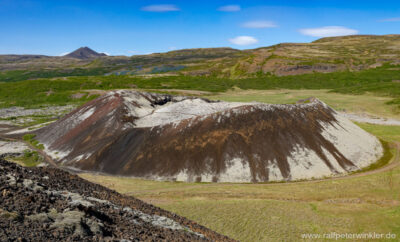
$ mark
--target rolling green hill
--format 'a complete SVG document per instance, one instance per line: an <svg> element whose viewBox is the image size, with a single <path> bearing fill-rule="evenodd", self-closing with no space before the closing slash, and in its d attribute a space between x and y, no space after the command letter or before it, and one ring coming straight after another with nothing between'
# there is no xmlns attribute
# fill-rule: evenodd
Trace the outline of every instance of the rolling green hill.
<svg viewBox="0 0 400 242"><path fill-rule="evenodd" d="M122 56L102 56L90 58L53 57L38 55L0 55L0 107L19 106L37 106L49 104L83 103L97 96L91 90L107 90L125 88L168 90L178 89L217 92L223 92L233 88L266 90L271 89L328 89L334 92L349 94L357 94L370 93L391 98L388 104L400 105L400 35L372 36L353 36L324 38L311 43L283 44L250 50L238 50L227 48L190 49L128 57Z"/></svg>
<svg viewBox="0 0 400 242"><path fill-rule="evenodd" d="M0 107L19 106L31 107L46 104L54 104L83 103L96 96L95 90L127 89L134 88L148 90L172 91L176 89L187 90L195 90L213 92L224 92L233 88L261 90L280 89L328 89L334 92L350 94L359 94L370 93L391 98L390 104L400 105L400 82L396 81L400 79L399 65L384 64L383 66L359 71L343 71L328 73L317 73L285 76L267 75L256 77L240 78L236 79L223 77L203 77L179 75L175 76L157 76L113 75L78 76L34 79L16 82L0 82ZM78 92L80 98L75 97Z"/></svg>
<svg viewBox="0 0 400 242"><path fill-rule="evenodd" d="M386 35L382 36L366 35L354 35L356 36L334 37L320 39L311 43L285 43L272 46L249 50L237 50L229 48L219 48L187 49L147 55L138 55L129 57L123 56L101 56L83 59L66 56L62 57L53 57L37 55L6 55L0 56L0 81L18 81L37 78L48 77L108 75L177 75L228 78L238 79L268 75L282 76L315 73L328 73L342 71L357 71L371 69L387 64L400 64L400 35Z"/></svg>

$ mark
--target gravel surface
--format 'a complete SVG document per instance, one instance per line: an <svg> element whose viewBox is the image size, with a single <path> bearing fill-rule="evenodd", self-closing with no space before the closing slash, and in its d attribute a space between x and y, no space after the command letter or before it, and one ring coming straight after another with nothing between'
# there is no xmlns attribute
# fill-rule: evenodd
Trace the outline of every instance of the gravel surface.
<svg viewBox="0 0 400 242"><path fill-rule="evenodd" d="M373 117L366 114L345 113L343 113L343 112L339 114L346 118L356 122L365 123L375 124L382 125L390 125L399 126L400 124L400 120L392 119L377 117Z"/></svg>
<svg viewBox="0 0 400 242"><path fill-rule="evenodd" d="M40 108L31 109L27 109L22 107L13 107L0 109L0 125L25 125L34 122L39 118L48 117L46 118L56 119L64 114L69 112L77 106L71 105L67 105L65 106L47 106Z"/></svg>
<svg viewBox="0 0 400 242"><path fill-rule="evenodd" d="M25 144L26 143L20 142L6 141L0 140L0 156L1 156L12 153L12 154L17 153L21 153L21 154L26 150L30 150L30 147Z"/></svg>
<svg viewBox="0 0 400 242"><path fill-rule="evenodd" d="M22 107L15 107L0 109L0 117L2 118L19 117L23 116L42 115L55 115L65 113L70 111L76 107L73 105L67 105L65 106L50 106L41 108L33 109L26 109Z"/></svg>

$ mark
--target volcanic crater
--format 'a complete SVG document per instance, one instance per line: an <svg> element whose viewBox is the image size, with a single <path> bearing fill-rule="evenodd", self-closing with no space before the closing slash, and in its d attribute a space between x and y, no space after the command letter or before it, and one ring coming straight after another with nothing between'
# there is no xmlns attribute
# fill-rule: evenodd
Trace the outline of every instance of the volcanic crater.
<svg viewBox="0 0 400 242"><path fill-rule="evenodd" d="M55 162L61 166L88 171L158 180L167 180L195 182L249 182L286 181L326 177L351 172L370 165L382 156L383 149L378 139L360 128L317 99L312 98L298 104L276 105L257 103L232 103L199 98L123 90L110 92L82 106L55 122L35 132L37 140L45 146L45 151Z"/></svg>

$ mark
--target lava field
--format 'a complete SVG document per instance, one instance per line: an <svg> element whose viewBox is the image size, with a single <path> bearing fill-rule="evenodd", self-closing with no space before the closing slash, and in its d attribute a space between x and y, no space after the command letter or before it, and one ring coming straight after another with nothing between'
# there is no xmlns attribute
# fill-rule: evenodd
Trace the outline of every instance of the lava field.
<svg viewBox="0 0 400 242"><path fill-rule="evenodd" d="M56 168L24 168L0 158L0 241L234 241L180 216L145 203L132 197L125 196L99 185L91 183L74 175Z"/></svg>

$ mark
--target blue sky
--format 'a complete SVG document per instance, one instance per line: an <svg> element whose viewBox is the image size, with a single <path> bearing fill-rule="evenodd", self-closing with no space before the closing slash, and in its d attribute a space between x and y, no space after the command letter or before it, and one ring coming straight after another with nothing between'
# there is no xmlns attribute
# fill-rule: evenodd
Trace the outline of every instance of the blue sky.
<svg viewBox="0 0 400 242"><path fill-rule="evenodd" d="M227 47L246 49L272 45L283 42L309 42L324 36L330 36L354 34L400 34L400 1L339 0L277 1L259 1L255 0L239 1L192 1L109 0L0 0L0 54L35 54L58 55L71 51L82 46L88 46L97 51L115 55L133 55L167 51L175 49L209 47Z"/></svg>

